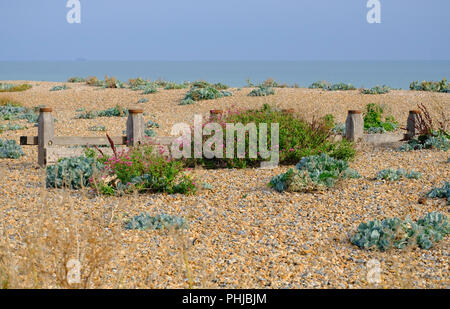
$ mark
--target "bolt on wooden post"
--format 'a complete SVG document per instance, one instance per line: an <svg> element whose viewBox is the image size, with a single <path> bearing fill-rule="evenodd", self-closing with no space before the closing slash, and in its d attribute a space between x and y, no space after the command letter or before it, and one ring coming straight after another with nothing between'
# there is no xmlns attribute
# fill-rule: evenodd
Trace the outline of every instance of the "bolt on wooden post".
<svg viewBox="0 0 450 309"><path fill-rule="evenodd" d="M362 114L362 112L358 110L349 110L346 122L346 137L349 141L353 141L356 142L363 138L364 130L364 120Z"/></svg>
<svg viewBox="0 0 450 309"><path fill-rule="evenodd" d="M413 110L409 112L409 114L407 122L407 130L406 137L407 139L411 139L417 134L416 130L419 120L419 116L421 112L417 110Z"/></svg>
<svg viewBox="0 0 450 309"><path fill-rule="evenodd" d="M52 115L52 108L40 108L40 112L38 120L38 163L41 167L45 167L47 163L46 156L46 148L52 145L52 141L54 137L54 119Z"/></svg>
<svg viewBox="0 0 450 309"><path fill-rule="evenodd" d="M127 121L127 125L126 136L128 145L131 146L139 145L142 141L145 135L144 132L144 128L143 109L129 109L129 113Z"/></svg>

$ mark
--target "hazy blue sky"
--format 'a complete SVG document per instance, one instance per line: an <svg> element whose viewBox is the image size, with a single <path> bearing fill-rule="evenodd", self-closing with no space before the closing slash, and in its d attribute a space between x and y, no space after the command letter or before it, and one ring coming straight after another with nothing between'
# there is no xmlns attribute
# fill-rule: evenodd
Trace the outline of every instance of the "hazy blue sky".
<svg viewBox="0 0 450 309"><path fill-rule="evenodd" d="M80 0L82 24L68 24L66 20L66 0L0 0L0 31L1 35L0 60L70 60L78 58L93 60L450 60L450 0L380 0L382 5L382 24L367 24L367 0L158 0Z"/></svg>

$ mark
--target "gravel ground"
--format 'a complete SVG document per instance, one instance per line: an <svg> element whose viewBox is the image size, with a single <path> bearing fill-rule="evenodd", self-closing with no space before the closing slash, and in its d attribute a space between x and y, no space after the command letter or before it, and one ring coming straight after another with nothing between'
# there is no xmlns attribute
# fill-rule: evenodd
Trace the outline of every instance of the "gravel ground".
<svg viewBox="0 0 450 309"><path fill-rule="evenodd" d="M361 250L350 243L349 238L361 222L395 216L415 219L433 210L448 214L448 207L443 199L427 200L423 205L417 202L428 190L450 180L449 152L430 151L400 152L390 149L359 145L358 156L349 166L358 170L364 178L356 180L346 180L331 190L315 194L278 193L266 187L271 177L285 171L290 167L281 167L274 170L247 169L243 170L195 170L191 173L201 181L211 184L214 189L200 191L196 196L168 195L161 194L121 197L97 197L85 192L64 192L60 190L42 190L44 174L37 166L37 147L24 147L25 156L16 160L0 159L0 173L4 176L0 186L0 216L5 234L1 241L14 258L20 258L20 248L24 247L22 231L34 229L37 204L50 214L49 219L66 210L82 216L86 225L92 220L109 222L108 228L114 231L115 245L112 256L92 278L89 287L121 288L184 288L188 286L187 264L191 272L194 287L213 288L450 288L448 237L430 250L412 248L382 252ZM0 93L0 97L11 97L30 107L43 104L54 109L56 135L98 136L104 133L86 131L92 125L105 125L111 135L122 135L127 119L103 118L88 120L75 120L76 109L105 109L119 104L124 107L141 106L147 114L144 119L159 122L158 135L167 135L175 122L192 122L194 113L208 114L210 109L218 109L258 107L267 102L282 108L292 108L309 119L329 113L334 114L338 122L345 122L347 109L363 109L367 103L382 103L397 120L406 122L408 111L423 103L432 110L449 112L450 95L396 90L384 95L361 95L357 91L337 92L303 89L278 89L275 96L260 98L248 98L249 88L233 89L234 97L201 102L188 106L177 105L187 90L169 90L147 95L125 89L101 89L80 84L70 84L70 90L50 92L50 88L63 83L31 82L33 89L20 93ZM189 223L189 230L181 235L171 232L147 231L128 231L120 227L126 219L142 212L174 214L185 217ZM421 179L389 182L374 180L376 172L385 168L403 168L424 173ZM381 282L375 286L368 283L366 262L376 258L381 264ZM37 128L29 126L28 130L3 132L0 137L18 140L20 135L37 135ZM135 104L142 97L149 98L149 103ZM89 246L82 247L80 251L89 252ZM77 241L73 239L71 245L77 248Z"/></svg>

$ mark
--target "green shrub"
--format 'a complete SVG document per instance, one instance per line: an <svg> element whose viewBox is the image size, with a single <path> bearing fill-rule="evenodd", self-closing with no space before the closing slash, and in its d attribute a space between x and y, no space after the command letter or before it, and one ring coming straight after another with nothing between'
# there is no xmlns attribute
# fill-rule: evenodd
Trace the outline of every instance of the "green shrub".
<svg viewBox="0 0 450 309"><path fill-rule="evenodd" d="M134 217L125 224L125 229L130 230L156 230L173 229L177 230L182 229L187 229L187 224L185 219L177 216L173 216L165 214L155 216L151 216L148 214L143 213Z"/></svg>
<svg viewBox="0 0 450 309"><path fill-rule="evenodd" d="M79 83L86 82L86 79L81 77L72 77L68 79L67 82L72 83Z"/></svg>
<svg viewBox="0 0 450 309"><path fill-rule="evenodd" d="M146 86L143 90L143 93L141 93L145 95L150 94L157 93L158 91L158 90L155 85L148 85L150 86Z"/></svg>
<svg viewBox="0 0 450 309"><path fill-rule="evenodd" d="M391 88L385 85L381 86L381 87L377 85L378 86L376 86L372 88L367 88L361 89L361 93L366 94L385 94L390 92Z"/></svg>
<svg viewBox="0 0 450 309"><path fill-rule="evenodd" d="M364 117L364 129L369 133L384 133L388 131L394 131L398 128L398 124L392 116L387 116L383 121L383 113L384 113L383 109L380 105L371 103L366 106L366 113Z"/></svg>
<svg viewBox="0 0 450 309"><path fill-rule="evenodd" d="M413 82L409 85L411 90L422 91L441 92L445 93L449 93L450 91L450 83L447 83L447 80L444 78L443 80L438 82L432 81L424 81L420 83L417 81Z"/></svg>
<svg viewBox="0 0 450 309"><path fill-rule="evenodd" d="M149 128L158 128L160 127L159 124L151 120L150 120L146 122L146 127Z"/></svg>
<svg viewBox="0 0 450 309"><path fill-rule="evenodd" d="M6 158L17 159L24 155L21 146L17 144L15 140L4 140L0 139L0 158Z"/></svg>
<svg viewBox="0 0 450 309"><path fill-rule="evenodd" d="M0 92L20 92L25 91L32 88L32 86L28 84L15 85L11 84L0 83Z"/></svg>
<svg viewBox="0 0 450 309"><path fill-rule="evenodd" d="M138 100L137 104L138 102L140 104L149 102L150 101L146 98L140 98L142 99Z"/></svg>
<svg viewBox="0 0 450 309"><path fill-rule="evenodd" d="M311 89L321 89L330 91L345 90L355 90L356 88L351 84L342 83L332 84L326 81L317 81L319 82L315 82L308 87Z"/></svg>
<svg viewBox="0 0 450 309"><path fill-rule="evenodd" d="M450 182L445 182L443 186L439 188L435 188L426 194L427 197L432 198L447 198L448 204L449 206L450 204Z"/></svg>
<svg viewBox="0 0 450 309"><path fill-rule="evenodd" d="M155 137L156 135L156 133L151 129L145 129L144 134L146 135L144 136L151 137Z"/></svg>
<svg viewBox="0 0 450 309"><path fill-rule="evenodd" d="M427 249L432 248L433 244L443 239L450 231L448 217L442 214L433 212L426 215L415 223L409 218L402 220L396 218L390 219L369 221L368 223L361 223L356 234L351 239L351 243L363 249L368 249L377 248L381 251L385 251L392 248L402 249L408 246L418 245L420 248Z"/></svg>
<svg viewBox="0 0 450 309"><path fill-rule="evenodd" d="M92 126L87 129L90 131L106 131L106 127L102 125L95 125L97 126Z"/></svg>
<svg viewBox="0 0 450 309"><path fill-rule="evenodd" d="M153 83L147 80L142 79L142 78L139 77L135 79L129 79L128 81L129 87L133 90L142 90L149 86L154 85Z"/></svg>
<svg viewBox="0 0 450 309"><path fill-rule="evenodd" d="M76 190L85 187L89 187L89 180L93 175L95 170L99 171L103 169L103 165L94 159L83 156L78 157L62 158L54 165L47 166L46 171L47 172L46 179L46 184L47 188L61 188L65 187Z"/></svg>
<svg viewBox="0 0 450 309"><path fill-rule="evenodd" d="M444 132L434 132L431 134L421 135L416 139L412 139L406 143L402 145L399 149L399 151L409 151L427 149L433 149L447 151L450 149L450 141L449 134Z"/></svg>
<svg viewBox="0 0 450 309"><path fill-rule="evenodd" d="M378 180L382 180L395 181L405 178L410 179L417 179L421 178L422 174L413 170L409 172L403 169L397 169L399 170L391 169L383 169L377 173L376 177Z"/></svg>
<svg viewBox="0 0 450 309"><path fill-rule="evenodd" d="M227 115L220 123L223 129L224 137L223 148L225 153L226 145L226 123L241 124L245 125L250 124L255 124L257 131L257 137L260 134L259 130L260 124L267 124L268 149L272 148L271 139L271 123L279 123L279 154L280 164L289 165L298 163L302 157L323 153L327 154L334 158L348 160L354 157L356 152L353 144L345 139L339 141L335 141L331 138L333 126L324 119L318 119L313 123L309 123L296 115L285 113L279 110L273 109L268 105L264 105L262 109L241 111L237 110L228 112ZM210 159L188 159L186 163L190 166L197 164L209 168L241 168L257 166L265 160L259 156L256 158L250 158L249 153L249 137L247 133L245 140L246 149L245 158L223 159L216 158ZM235 134L234 145L236 155L237 138ZM211 137L203 136L203 144Z"/></svg>
<svg viewBox="0 0 450 309"><path fill-rule="evenodd" d="M120 152L111 157L107 156L102 156L100 162L104 162L105 168L102 174L98 175L92 182L97 190L102 193L107 192L110 194L119 194L130 193L136 190L137 192L166 193L173 194L177 193L184 194L192 194L196 192L196 187L194 182L191 177L183 173L183 166L182 162L168 159L163 156L162 150L159 155L155 153L153 146L149 145L140 145L131 148L127 151Z"/></svg>
<svg viewBox="0 0 450 309"><path fill-rule="evenodd" d="M24 107L18 106L14 106L8 104L4 106L0 106L0 119L5 120L20 120L25 119L30 123L36 123L38 119L39 114L36 111L39 109L32 109Z"/></svg>
<svg viewBox="0 0 450 309"><path fill-rule="evenodd" d="M192 104L197 101L205 100L209 100L221 98L223 97L233 95L229 92L224 91L220 91L215 88L210 86L201 88L200 87L192 86L188 93L187 93L185 97L180 104L181 105L187 105Z"/></svg>
<svg viewBox="0 0 450 309"><path fill-rule="evenodd" d="M18 107L22 106L22 103L11 98L5 97L1 97L0 100L0 106L5 106L10 105L8 106Z"/></svg>
<svg viewBox="0 0 450 309"><path fill-rule="evenodd" d="M65 85L61 85L63 86L55 86L50 89L50 91L60 91L70 89L70 88Z"/></svg>
<svg viewBox="0 0 450 309"><path fill-rule="evenodd" d="M10 131L13 131L27 129L27 127L25 126L19 125L21 124L15 124L9 123L6 125L0 125L0 134L2 130L3 131L8 130Z"/></svg>
<svg viewBox="0 0 450 309"><path fill-rule="evenodd" d="M172 82L168 83L164 88L166 90L183 89L184 89L188 88L188 84L186 83L179 84Z"/></svg>
<svg viewBox="0 0 450 309"><path fill-rule="evenodd" d="M259 96L257 97L263 96L267 96L276 94L275 93L275 89L274 91L273 87L259 86L259 87L252 90L249 94L249 96Z"/></svg>
<svg viewBox="0 0 450 309"><path fill-rule="evenodd" d="M359 178L361 177L358 172L352 169L349 169L347 161L339 160L332 158L326 154L319 155L305 157L296 165L296 169L291 169L286 173L273 177L269 185L277 191L280 192L286 191L291 192L306 192L325 189L333 187L337 181L343 178Z"/></svg>
<svg viewBox="0 0 450 309"><path fill-rule="evenodd" d="M83 113L78 114L75 118L78 119L93 119L99 117L123 117L128 116L128 110L125 109L119 106L118 106L104 110L98 111L87 111Z"/></svg>

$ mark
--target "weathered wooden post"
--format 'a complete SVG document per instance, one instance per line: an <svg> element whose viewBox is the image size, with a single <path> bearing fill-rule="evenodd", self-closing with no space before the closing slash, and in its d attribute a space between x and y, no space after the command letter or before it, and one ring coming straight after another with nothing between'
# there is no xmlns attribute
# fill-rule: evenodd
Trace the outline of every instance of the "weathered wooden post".
<svg viewBox="0 0 450 309"><path fill-rule="evenodd" d="M211 121L215 120L219 120L222 119L223 115L223 110L210 110L210 119Z"/></svg>
<svg viewBox="0 0 450 309"><path fill-rule="evenodd" d="M409 115L407 121L407 128L406 139L411 139L417 134L416 130L419 120L419 116L421 112L417 110L413 110L409 112Z"/></svg>
<svg viewBox="0 0 450 309"><path fill-rule="evenodd" d="M127 144L130 146L134 146L140 144L145 136L144 132L144 128L143 109L129 109L129 113L127 121L127 131L126 129Z"/></svg>
<svg viewBox="0 0 450 309"><path fill-rule="evenodd" d="M346 122L346 137L349 141L353 141L356 142L361 139L363 138L364 130L364 120L362 114L362 112L358 110L349 110L348 112L348 116Z"/></svg>
<svg viewBox="0 0 450 309"><path fill-rule="evenodd" d="M54 135L54 119L52 115L52 108L40 108L40 112L38 120L38 163L41 167L45 167L47 163L46 154L46 148L51 146Z"/></svg>

